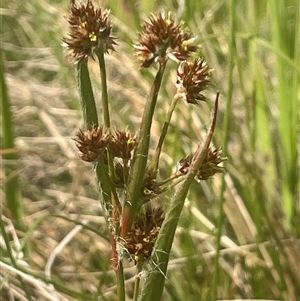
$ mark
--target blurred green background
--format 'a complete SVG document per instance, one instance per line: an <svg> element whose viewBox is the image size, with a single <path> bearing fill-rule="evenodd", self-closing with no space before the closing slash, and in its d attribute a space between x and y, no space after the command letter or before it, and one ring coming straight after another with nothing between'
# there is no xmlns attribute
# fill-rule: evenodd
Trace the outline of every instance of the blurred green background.
<svg viewBox="0 0 300 301"><path fill-rule="evenodd" d="M224 215L220 217L221 175L205 182L194 183L186 201L174 242L163 300L210 300L213 286L217 285L218 299L223 300L237 299L300 300L300 264L299 144L300 52L300 5L298 0L237 0L227 1L193 0L139 1L94 1L94 3L110 9L114 35L117 39L117 52L106 56L109 92L113 124L138 130L144 102L154 76L152 70L140 71L132 46L141 30L141 23L152 12L159 10L172 11L177 20L183 20L202 46L201 50L213 72L213 85L206 94L209 100L196 107L180 103L175 112L164 150L160 176L170 175L181 158L192 152L205 135L216 92L220 92L220 110L213 142L216 147L222 146L228 159L226 163L224 202ZM1 4L1 157L1 228L4 239L1 243L1 287L2 301L14 296L16 300L25 300L21 295L31 296L33 300L107 300L115 300L116 287L110 260L110 247L98 197L96 183L90 167L78 159L72 139L82 124L74 66L68 62L61 40L68 32L66 17L70 2L35 0L29 1L3 0ZM153 146L158 137L165 114L176 90L176 63L171 63L165 75L152 130ZM224 216L219 262L221 275L218 284L213 283L215 244L215 229ZM97 62L90 62L91 76L94 84L96 99L100 107L100 87ZM135 270L129 262L125 272L129 301L132 294Z"/></svg>

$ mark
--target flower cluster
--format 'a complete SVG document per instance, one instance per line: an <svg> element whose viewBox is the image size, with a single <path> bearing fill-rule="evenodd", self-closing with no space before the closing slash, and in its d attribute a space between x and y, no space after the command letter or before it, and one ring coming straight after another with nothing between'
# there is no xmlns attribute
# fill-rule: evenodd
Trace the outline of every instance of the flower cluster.
<svg viewBox="0 0 300 301"><path fill-rule="evenodd" d="M103 154L109 151L114 157L118 157L124 159L130 159L132 152L135 147L137 143L136 135L132 135L129 131L110 130L105 130L101 127L97 128L93 128L85 131L86 132L80 131L74 139L76 145L80 152L81 159L88 162L92 162L97 160L103 158Z"/></svg>
<svg viewBox="0 0 300 301"><path fill-rule="evenodd" d="M135 263L142 263L146 260L151 256L156 239L164 219L163 215L163 211L161 207L155 208L148 206L145 211L139 214L136 218L133 229L129 231L125 239L124 243L124 247L127 253L131 256L130 259L133 259Z"/></svg>
<svg viewBox="0 0 300 301"><path fill-rule="evenodd" d="M181 22L176 25L170 13L166 14L162 13L157 13L156 15L152 14L148 22L144 22L144 30L141 32L138 43L134 47L141 62L141 68L147 68L156 62L164 63L169 58L181 61L188 59L191 53L197 51L197 46L192 45L194 40L188 32L183 29L183 23Z"/></svg>
<svg viewBox="0 0 300 301"><path fill-rule="evenodd" d="M93 162L99 158L104 158L105 149L108 144L109 140L109 135L104 131L102 127L93 128L84 132L81 130L73 140L76 142L76 145L80 152L80 158L85 161L89 162Z"/></svg>
<svg viewBox="0 0 300 301"><path fill-rule="evenodd" d="M115 157L117 157L125 159L130 159L132 150L134 149L137 144L137 139L136 135L133 136L130 132L126 130L124 131L116 130L116 129L111 131L108 147L109 152Z"/></svg>
<svg viewBox="0 0 300 301"><path fill-rule="evenodd" d="M91 0L88 0L86 4L81 4L77 6L73 3L70 10L70 15L68 19L69 27L70 30L68 38L64 38L63 41L67 47L70 55L76 63L93 55L93 51L99 47L102 47L103 51L108 53L109 50L114 51L115 39L111 35L112 26L108 19L109 11L107 10L102 11L100 8L95 8Z"/></svg>
<svg viewBox="0 0 300 301"><path fill-rule="evenodd" d="M116 129L104 130L103 127L88 129L84 133L81 129L74 139L77 147L80 152L80 157L83 161L94 162L100 160L107 165L107 151L115 158L113 162L114 168L114 182L117 188L123 188L127 185L126 181L129 176L129 170L133 152L137 144L137 136L132 134L127 130L122 131ZM162 192L160 188L159 182L157 182L157 172L149 169L146 173L141 197L141 204L145 204L156 197ZM117 160L118 157L128 162ZM124 169L124 163L126 164Z"/></svg>
<svg viewBox="0 0 300 301"><path fill-rule="evenodd" d="M223 168L218 165L227 159L225 157L221 157L221 152L222 154L221 148L215 149L209 148L209 149L203 163L200 168L197 172L195 176L196 180L206 180L210 178L217 173L223 173ZM190 155L180 160L178 164L178 171L182 174L187 174L188 172L193 159L193 155Z"/></svg>
<svg viewBox="0 0 300 301"><path fill-rule="evenodd" d="M201 93L207 86L211 82L209 77L212 70L208 66L206 62L203 58L199 58L192 61L185 61L181 63L177 71L177 94L179 95L189 103L193 104L197 104L201 101L205 101L206 97Z"/></svg>

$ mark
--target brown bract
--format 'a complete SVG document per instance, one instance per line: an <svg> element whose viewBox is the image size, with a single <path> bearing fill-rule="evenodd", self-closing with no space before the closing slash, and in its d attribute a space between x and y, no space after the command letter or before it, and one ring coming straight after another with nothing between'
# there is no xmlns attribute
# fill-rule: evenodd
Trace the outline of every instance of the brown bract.
<svg viewBox="0 0 300 301"><path fill-rule="evenodd" d="M140 59L142 68L147 68L156 62L164 63L169 58L181 61L189 58L191 53L197 51L197 46L192 45L194 40L188 32L183 27L183 21L176 25L174 20L172 18L171 13L165 14L164 12L150 15L149 21L144 23L144 29L140 34L138 42L134 47L138 57Z"/></svg>
<svg viewBox="0 0 300 301"><path fill-rule="evenodd" d="M77 6L73 4L70 10L70 14L68 18L69 28L69 32L68 37L62 39L68 50L70 56L76 64L83 59L87 59L89 56L93 56L93 51L99 47L102 47L102 50L107 53L110 50L114 51L114 45L116 45L113 37L111 37L111 30L112 26L108 19L109 11L107 10L102 11L100 8L95 8L92 1L88 0L86 4L81 4Z"/></svg>
<svg viewBox="0 0 300 301"><path fill-rule="evenodd" d="M203 58L199 58L192 61L185 61L181 63L177 71L177 94L188 102L188 103L197 104L201 101L205 101L206 97L201 93L207 86L207 85L211 83L210 78L210 73L213 71L208 66L206 62Z"/></svg>

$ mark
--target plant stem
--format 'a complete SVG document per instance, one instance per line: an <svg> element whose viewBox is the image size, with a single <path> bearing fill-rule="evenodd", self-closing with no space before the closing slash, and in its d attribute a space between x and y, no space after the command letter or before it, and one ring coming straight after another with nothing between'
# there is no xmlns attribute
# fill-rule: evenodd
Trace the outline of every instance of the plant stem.
<svg viewBox="0 0 300 301"><path fill-rule="evenodd" d="M107 81L106 68L104 56L104 46L100 45L96 52L96 54L98 58L100 70L100 74L101 84L102 88L101 93L102 106L104 123L104 128L110 128L111 124L110 123L110 117L108 100ZM114 173L113 159L112 155L108 152L107 154L109 169L109 174L112 181L112 183L115 176Z"/></svg>
<svg viewBox="0 0 300 301"><path fill-rule="evenodd" d="M149 97L146 103L139 134L139 142L136 149L134 156L134 160L132 170L130 176L130 180L128 188L124 210L121 236L125 237L127 232L129 231L132 225L139 203L143 185L148 156L150 136L151 125L155 107L157 102L158 93L160 88L165 68L165 62L160 65L152 86Z"/></svg>
<svg viewBox="0 0 300 301"><path fill-rule="evenodd" d="M116 273L117 289L118 301L125 301L124 276L123 271L123 267L122 263L119 259L119 255L117 249L116 235L118 237L120 230L120 224L119 226L121 207L116 192L110 178L108 174L108 169L106 165L99 161L95 165L95 171L100 190L101 188L103 201L101 202L103 209L107 227L109 231L109 236L111 244L112 252L112 257L113 267Z"/></svg>
<svg viewBox="0 0 300 301"><path fill-rule="evenodd" d="M107 165L103 164L104 163L99 160L95 165L95 171L99 187L102 191L102 196L104 201L102 204L104 211L105 209L105 214L109 214L111 217L112 205L116 205L119 204L117 194L113 188L113 185L109 176L108 175L108 170ZM112 199L114 200L112 203Z"/></svg>
<svg viewBox="0 0 300 301"><path fill-rule="evenodd" d="M125 292L124 277L123 266L122 261L119 261L117 271L116 269L117 283L117 291L118 301L125 301Z"/></svg>
<svg viewBox="0 0 300 301"><path fill-rule="evenodd" d="M96 55L97 55L99 61L100 71L101 82L102 88L101 92L102 106L103 112L104 124L106 128L110 128L110 118L108 102L107 82L106 69L104 57L104 53L102 47L99 47L98 51L96 51Z"/></svg>
<svg viewBox="0 0 300 301"><path fill-rule="evenodd" d="M157 170L159 165L159 161L160 155L162 148L163 143L167 133L170 123L171 118L174 111L177 103L180 98L177 94L176 94L172 101L171 105L167 114L167 117L164 123L161 135L157 146L156 149L151 167L152 168L155 170Z"/></svg>
<svg viewBox="0 0 300 301"><path fill-rule="evenodd" d="M142 269L143 264L139 262L137 264L137 272L135 278L136 276L135 281L134 292L133 301L137 301L138 299L139 293L140 281L140 277L139 273L143 270Z"/></svg>
<svg viewBox="0 0 300 301"><path fill-rule="evenodd" d="M81 99L81 104L83 113L83 117L85 122L86 127L93 127L98 126L98 118L96 106L93 92L88 69L87 62L84 60L78 63L78 83ZM116 192L112 183L108 176L108 172L102 162L96 162L95 170L99 186L103 192L102 194L104 199L103 210L111 210L110 206L111 200L109 197L111 192L113 194L113 198L115 201L115 205L119 207L119 204ZM100 67L102 84L104 87L105 92L102 92L102 98L106 99L107 104L107 90L106 81L105 64L104 67ZM103 115L106 120L106 125L110 124L109 123L109 113ZM100 55L103 60L104 57ZM101 60L102 64L105 63ZM108 105L107 107L107 113L108 111ZM102 68L104 71L102 72Z"/></svg>
<svg viewBox="0 0 300 301"><path fill-rule="evenodd" d="M108 100L107 81L106 68L104 56L104 45L101 44L97 50L96 54L98 58L100 71L101 86L102 86L101 94L104 124L104 128L110 128L111 124L110 123L110 117ZM107 180L109 184L111 196L110 197L110 201L113 207L113 216L115 230L115 234L119 236L120 228L119 224L121 208L117 193L116 192L116 188L114 184L114 176L115 178L113 160L112 156L108 151L107 155L108 163L109 169L108 167L108 172L109 176ZM98 178L100 182L102 175L98 173Z"/></svg>
<svg viewBox="0 0 300 301"><path fill-rule="evenodd" d="M78 63L77 67L78 79L78 83L80 95L83 117L86 128L98 127L98 119L95 101L93 92L90 79L89 73L86 61L82 60L82 61Z"/></svg>

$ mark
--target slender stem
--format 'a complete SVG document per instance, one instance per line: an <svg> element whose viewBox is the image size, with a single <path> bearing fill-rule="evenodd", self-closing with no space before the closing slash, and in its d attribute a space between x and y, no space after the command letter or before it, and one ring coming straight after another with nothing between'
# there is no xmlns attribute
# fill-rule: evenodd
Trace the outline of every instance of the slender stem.
<svg viewBox="0 0 300 301"><path fill-rule="evenodd" d="M103 202L102 205L106 215L108 216L112 216L112 212L113 208L116 208L120 213L121 209L121 208L118 196L116 192L114 184L111 181L111 179L108 174L108 170L107 165L104 164L100 161L95 164L95 170L99 187L102 191Z"/></svg>
<svg viewBox="0 0 300 301"><path fill-rule="evenodd" d="M134 292L133 301L137 301L139 296L140 279L140 275L139 275L142 270L142 263L138 262L137 265L137 272L135 277L135 281Z"/></svg>
<svg viewBox="0 0 300 301"><path fill-rule="evenodd" d="M235 46L235 4L235 0L231 0L230 7L230 44L229 42L230 50L229 66L228 77L228 88L226 105L226 109L224 121L224 144L223 151L226 157L227 152L229 136L229 131L231 119L231 114L230 116L233 88L233 70L234 66ZM211 301L217 300L220 269L219 265L219 261L221 244L221 240L222 230L225 218L224 208L225 196L224 197L225 189L225 176L223 173L222 180L221 189L221 193L219 205L219 210L217 226L216 231L216 253L214 259L214 270L212 287L211 294Z"/></svg>
<svg viewBox="0 0 300 301"><path fill-rule="evenodd" d="M111 187L110 178L108 174L108 167L99 160L99 162L95 163L94 167L100 191L101 191L102 197L100 201L104 212L105 221L109 232L109 236L111 244L112 252L112 264L114 269L117 270L118 264L118 254L116 248L116 241L113 233L116 233L118 226L114 219L115 213L117 208L113 206L112 201L112 191Z"/></svg>
<svg viewBox="0 0 300 301"><path fill-rule="evenodd" d="M96 54L98 58L100 70L100 76L102 89L101 92L104 126L106 128L110 128L111 124L110 123L110 117L108 99L107 81L106 68L104 56L104 45L100 44L99 48L97 49ZM110 194L111 192L110 200L114 208L113 210L114 212L113 217L116 230L116 234L119 235L119 216L121 209L120 203L116 192L116 188L114 184L114 176L115 178L113 160L112 156L108 151L107 155L109 168L108 169L109 179L107 179L109 183L110 187ZM98 175L99 180L101 181L101 175Z"/></svg>
<svg viewBox="0 0 300 301"><path fill-rule="evenodd" d="M100 70L101 84L102 88L101 92L102 100L102 106L103 112L104 124L106 128L110 128L110 118L108 102L107 82L106 69L104 57L104 53L101 47L100 46L97 52L96 50L96 54L98 58L99 62Z"/></svg>
<svg viewBox="0 0 300 301"><path fill-rule="evenodd" d="M83 114L83 117L86 128L97 127L98 127L98 119L95 101L93 92L91 82L87 65L87 61L83 60L82 61L78 63L77 68L78 86L79 86L80 97Z"/></svg>
<svg viewBox="0 0 300 301"><path fill-rule="evenodd" d="M98 58L100 70L100 76L102 89L101 92L102 105L104 124L104 128L110 128L110 117L108 101L107 81L106 68L104 56L104 49L103 51L104 46L100 45L96 52L96 54ZM113 183L114 176L113 156L108 152L107 156L108 158L109 172L108 170L111 179Z"/></svg>
<svg viewBox="0 0 300 301"><path fill-rule="evenodd" d="M175 186L181 182L184 175L182 173L178 172L176 172L168 178L160 182L159 185L163 191L168 190L172 187Z"/></svg>
<svg viewBox="0 0 300 301"><path fill-rule="evenodd" d="M107 213L111 211L110 193L111 191L110 179L108 175L107 165L103 164L99 159L99 162L95 163L94 167L97 179L98 184L102 194L103 199L103 203L102 204L105 215L107 215Z"/></svg>
<svg viewBox="0 0 300 301"><path fill-rule="evenodd" d="M119 261L118 266L116 271L117 283L117 291L118 301L125 301L126 294L125 293L125 287L124 274L122 261Z"/></svg>
<svg viewBox="0 0 300 301"><path fill-rule="evenodd" d="M121 236L125 237L127 232L129 231L133 222L139 203L143 185L147 162L148 156L150 136L150 132L154 111L157 101L158 94L163 76L165 68L166 63L161 63L153 83L150 93L149 97L146 103L144 113L142 118L140 131L139 134L139 142L136 149L134 156L134 160L133 165L130 176L127 195L124 210L123 216L122 231Z"/></svg>
<svg viewBox="0 0 300 301"><path fill-rule="evenodd" d="M95 165L95 170L97 177L98 182L101 189L103 198L102 205L107 226L109 230L109 234L112 250L112 255L113 267L116 273L117 279L117 287L118 301L125 301L124 276L123 271L123 267L122 263L119 259L119 255L118 255L116 238L119 234L120 230L120 224L119 226L121 207L116 192L110 178L108 174L108 167L101 162L97 162ZM112 221L110 220L112 217Z"/></svg>
<svg viewBox="0 0 300 301"><path fill-rule="evenodd" d="M191 166L189 170L189 172L193 172L195 175L197 171L198 171L202 164L206 156L212 139L216 124L218 107L219 99L219 91L216 96L215 104L212 119L211 125L204 143L203 145L200 144L194 155Z"/></svg>
<svg viewBox="0 0 300 301"><path fill-rule="evenodd" d="M177 103L180 98L181 97L177 94L176 94L172 101L171 105L167 114L166 120L165 120L160 138L157 146L156 149L151 167L152 168L155 170L157 170L159 165L159 161L160 155L162 148L163 143L167 133L170 123L172 115L175 109Z"/></svg>

